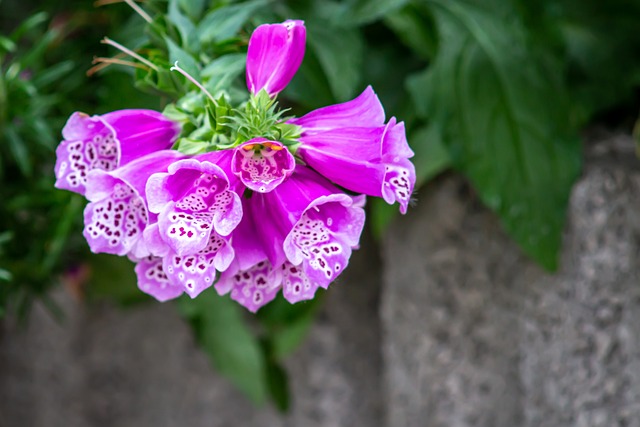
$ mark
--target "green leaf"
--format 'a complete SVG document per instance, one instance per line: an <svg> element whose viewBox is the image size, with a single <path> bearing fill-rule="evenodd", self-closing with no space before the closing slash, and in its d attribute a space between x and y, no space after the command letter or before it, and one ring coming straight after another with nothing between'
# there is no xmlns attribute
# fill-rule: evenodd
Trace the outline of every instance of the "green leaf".
<svg viewBox="0 0 640 427"><path fill-rule="evenodd" d="M0 54L4 55L4 53L13 52L14 52L17 47L17 45L10 39L6 37L2 36L0 36ZM1 56L0 56L1 59L3 57Z"/></svg>
<svg viewBox="0 0 640 427"><path fill-rule="evenodd" d="M269 336L270 350L272 357L279 360L285 357L298 347L304 339L312 325L316 315L322 303L322 294L319 292L313 300L294 304L287 302L282 295L278 295L272 302L264 307L258 312L257 316L261 323L266 327Z"/></svg>
<svg viewBox="0 0 640 427"><path fill-rule="evenodd" d="M212 61L202 70L201 74L203 78L207 79L205 85L208 90L215 95L219 91L228 88L232 84L234 80L242 74L245 68L246 62L246 54L242 53L228 54L220 57Z"/></svg>
<svg viewBox="0 0 640 427"><path fill-rule="evenodd" d="M45 256L42 263L43 270L52 271L53 267L60 259L73 225L76 220L81 214L85 203L83 199L79 197L71 197L69 203L65 206L64 213L60 218L60 221L56 224L54 233Z"/></svg>
<svg viewBox="0 0 640 427"><path fill-rule="evenodd" d="M235 302L226 297L220 297L212 288L200 294L196 299L183 298L178 301L178 307L185 318L190 321L197 340L218 371L227 377L256 403L263 403L267 396L266 364L264 354L259 343L247 326L243 318L242 308Z"/></svg>
<svg viewBox="0 0 640 427"><path fill-rule="evenodd" d="M38 88L41 89L48 85L53 83L65 76L74 69L77 65L72 61L68 60L53 65L47 68L43 71L39 73L32 79L31 83Z"/></svg>
<svg viewBox="0 0 640 427"><path fill-rule="evenodd" d="M428 59L432 58L437 50L437 35L435 29L435 24L431 15L426 8L421 8L410 4L403 8L392 13L385 15L384 20L385 24L395 32L404 44L411 48L415 53L423 58Z"/></svg>
<svg viewBox="0 0 640 427"><path fill-rule="evenodd" d="M32 166L30 161L26 143L13 126L10 125L5 127L4 132L7 139L8 146L22 174L27 177L32 174Z"/></svg>
<svg viewBox="0 0 640 427"><path fill-rule="evenodd" d="M185 3L178 0L171 0L169 3L168 14L167 16L169 20L177 29L180 35L181 43L181 47L191 52L196 53L200 50L199 40L196 33L196 27L189 18L181 13L178 3ZM198 4L195 0L192 4ZM185 2L190 4L193 2Z"/></svg>
<svg viewBox="0 0 640 427"><path fill-rule="evenodd" d="M278 410L285 412L289 409L290 401L290 396L287 373L281 365L273 361L272 361L267 365L266 374L267 384L269 393Z"/></svg>
<svg viewBox="0 0 640 427"><path fill-rule="evenodd" d="M552 270L556 268L569 193L580 171L581 149L574 130L568 128L568 99L557 77L562 73L549 67L544 57L533 54L527 44L527 38L516 15L507 19L466 2L431 0L439 27L440 39L439 51L434 63L423 73L410 80L409 84L418 112L438 126L455 167L468 176L484 202L499 214L506 229L527 253L546 268Z"/></svg>
<svg viewBox="0 0 640 427"><path fill-rule="evenodd" d="M168 47L169 59L170 63L173 64L177 61L179 66L195 79L200 82L200 70L197 62L192 55L184 50L168 37L164 37Z"/></svg>
<svg viewBox="0 0 640 427"><path fill-rule="evenodd" d="M417 189L423 184L442 172L451 166L451 160L447 149L442 140L439 127L435 126L425 126L412 133L409 138L410 144L415 154L411 160L414 164L416 168L416 183L415 188Z"/></svg>
<svg viewBox="0 0 640 427"><path fill-rule="evenodd" d="M7 270L0 268L0 280L3 280L8 282L12 280L12 276L10 272Z"/></svg>
<svg viewBox="0 0 640 427"><path fill-rule="evenodd" d="M268 4L270 0L254 0L245 2L221 7L207 13L198 26L197 30L202 43L206 43L219 42L234 37L249 18L250 18L262 7Z"/></svg>
<svg viewBox="0 0 640 427"><path fill-rule="evenodd" d="M188 15L191 20L197 21L203 12L206 5L206 0L177 0L182 10Z"/></svg>
<svg viewBox="0 0 640 427"><path fill-rule="evenodd" d="M308 43L317 56L331 88L334 98L340 102L347 101L354 96L359 87L363 62L364 43L360 31L333 27L326 23L310 22L308 26Z"/></svg>
<svg viewBox="0 0 640 427"><path fill-rule="evenodd" d="M23 21L18 27L9 37L16 43L24 35L35 28L39 26L48 20L48 14L45 12L38 12Z"/></svg>
<svg viewBox="0 0 640 427"><path fill-rule="evenodd" d="M357 24L362 24L372 22L388 13L398 9L408 3L408 0L348 0L345 5L340 17L340 21L350 25Z"/></svg>

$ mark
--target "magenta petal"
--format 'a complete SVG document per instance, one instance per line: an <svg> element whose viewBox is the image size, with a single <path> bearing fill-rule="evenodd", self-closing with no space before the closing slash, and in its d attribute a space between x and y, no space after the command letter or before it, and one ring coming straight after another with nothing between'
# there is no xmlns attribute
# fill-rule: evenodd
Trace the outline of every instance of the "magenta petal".
<svg viewBox="0 0 640 427"><path fill-rule="evenodd" d="M395 124L395 119L391 119L386 128L382 143L382 161L385 166L385 173L383 181L382 196L387 203L391 204L397 201L399 203L401 213L405 215L416 181L416 174L414 164L407 159L414 155L407 142L405 132L404 123Z"/></svg>
<svg viewBox="0 0 640 427"><path fill-rule="evenodd" d="M193 298L210 286L215 282L216 275L216 271L223 271L227 269L233 260L234 254L233 249L226 239L212 232L210 239L209 244L203 249L197 253L183 256L173 253L164 257L163 268L172 283L179 283L183 284L185 292Z"/></svg>
<svg viewBox="0 0 640 427"><path fill-rule="evenodd" d="M290 176L295 167L295 160L292 154L280 143L275 141L271 141L261 138L257 138L242 144L235 148L231 166L233 173L238 176L245 186L250 189L261 193L265 193L271 191L283 182L286 178Z"/></svg>
<svg viewBox="0 0 640 427"><path fill-rule="evenodd" d="M134 109L114 111L101 116L101 120L113 130L119 143L120 151L119 165L123 165L152 152L171 148L180 132L179 124L170 120L160 113L152 110Z"/></svg>
<svg viewBox="0 0 640 427"><path fill-rule="evenodd" d="M289 123L303 127L303 136L334 129L357 127L378 127L384 125L385 115L383 107L373 89L369 86L356 98L350 101L321 108L313 111L301 117L290 120Z"/></svg>
<svg viewBox="0 0 640 427"><path fill-rule="evenodd" d="M152 175L147 182L146 191L150 211L159 213L158 220L160 234L167 244L179 255L195 254L208 244L212 231L224 236L229 235L242 219L242 209L240 197L229 189L229 181L224 171L215 164L194 158L179 161L170 166L167 173L160 173Z"/></svg>
<svg viewBox="0 0 640 427"><path fill-rule="evenodd" d="M314 282L307 277L301 266L295 266L289 262L285 262L282 266L282 288L283 296L292 304L300 301L313 299L318 288L318 283Z"/></svg>
<svg viewBox="0 0 640 427"><path fill-rule="evenodd" d="M317 173L302 165L297 165L294 174L272 192L263 194L254 193L246 205L256 224L257 236L263 247L271 264L280 265L286 261L286 257L283 244L287 236L307 209L316 199L336 193L335 197L343 197L350 200L349 196L342 193Z"/></svg>
<svg viewBox="0 0 640 427"><path fill-rule="evenodd" d="M137 276L138 286L140 290L152 296L162 302L179 297L183 292L182 287L173 285L169 280L162 267L162 258L158 257L149 256L138 261L135 270Z"/></svg>
<svg viewBox="0 0 640 427"><path fill-rule="evenodd" d="M84 194L88 172L97 169L109 171L118 168L119 149L115 133L97 117L91 117L83 113L76 112L71 115L62 131L64 139L56 149L57 159L55 169L56 180L55 187Z"/></svg>
<svg viewBox="0 0 640 427"><path fill-rule="evenodd" d="M387 125L374 128L342 128L308 135L302 138L302 144L296 152L306 164L336 184L355 192L383 198L386 202L391 204L397 201L400 205L400 211L405 214L415 183L415 169L409 159L414 154L407 143L404 123L397 123L393 117Z"/></svg>
<svg viewBox="0 0 640 427"><path fill-rule="evenodd" d="M91 117L83 113L73 112L62 131L64 139L56 150L57 159L55 169L56 187L84 194L87 176L91 170L101 170L110 171L146 154L171 147L179 132L178 125L155 111L147 110L120 110L100 116Z"/></svg>
<svg viewBox="0 0 640 427"><path fill-rule="evenodd" d="M260 308L274 299L280 289L281 275L278 269L273 269L270 263L266 260L258 263L246 270L240 271L230 276L220 279L223 283L221 287L229 287L231 284L231 298L245 307L250 311L255 313ZM225 286L225 282L230 282L229 284Z"/></svg>
<svg viewBox="0 0 640 427"><path fill-rule="evenodd" d="M246 75L247 87L251 93L256 94L263 89L271 96L283 90L290 81L300 66L304 55L306 39L306 30L302 21L296 21L288 20L281 24L267 24L258 26L250 38L247 55Z"/></svg>
<svg viewBox="0 0 640 427"><path fill-rule="evenodd" d="M155 221L156 214L150 214L147 210L144 189L148 177L156 172L166 171L169 164L182 158L184 156L176 151L164 150L143 157L111 172L95 170L88 174L86 190L86 195L90 202L86 207L84 213L85 228L83 233L92 251L122 255L132 252L136 257L140 258L151 254L142 238L143 232L148 223Z"/></svg>
<svg viewBox="0 0 640 427"><path fill-rule="evenodd" d="M285 240L284 249L288 259L294 265L301 264L307 278L325 289L347 266L353 247L357 245L364 225L365 214L363 209L354 205L353 199L343 194L332 194L314 200L295 225Z"/></svg>

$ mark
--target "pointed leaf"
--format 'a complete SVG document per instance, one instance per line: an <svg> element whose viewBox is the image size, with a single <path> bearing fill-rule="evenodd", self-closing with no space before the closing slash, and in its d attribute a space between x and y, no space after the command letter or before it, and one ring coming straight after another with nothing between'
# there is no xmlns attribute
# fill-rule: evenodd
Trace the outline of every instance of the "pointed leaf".
<svg viewBox="0 0 640 427"><path fill-rule="evenodd" d="M439 51L434 63L426 71L409 82L418 112L433 121L440 129L454 165L469 177L484 202L499 214L506 229L527 253L548 269L556 269L569 192L580 170L581 150L574 131L567 128L568 118L567 98L557 79L561 70L547 68L544 58L534 54L528 49L525 36L517 18L506 19L466 2L431 0L439 26L440 38Z"/></svg>

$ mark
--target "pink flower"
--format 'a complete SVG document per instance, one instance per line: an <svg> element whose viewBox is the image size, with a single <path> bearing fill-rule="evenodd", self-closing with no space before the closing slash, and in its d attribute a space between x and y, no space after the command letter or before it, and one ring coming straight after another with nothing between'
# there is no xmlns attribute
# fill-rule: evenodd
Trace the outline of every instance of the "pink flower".
<svg viewBox="0 0 640 427"><path fill-rule="evenodd" d="M236 253L236 258L228 270L222 274L216 286L219 293L231 293L231 297L253 312L274 298L281 288L286 299L292 302L313 298L318 287L327 288L346 268L353 248L357 246L364 224L363 198L347 196L319 175L306 167L298 165L293 175L274 190L265 194L254 193L250 199L245 199L243 220L232 236L232 244Z"/></svg>
<svg viewBox="0 0 640 427"><path fill-rule="evenodd" d="M84 235L92 251L121 255L130 254L137 258L148 256L150 252L142 236L146 227L156 221L157 215L149 212L147 208L145 186L148 178L154 173L166 171L170 164L185 157L180 152L169 150L162 150L141 157L113 171L96 169L87 174L86 195L89 202L84 211Z"/></svg>
<svg viewBox="0 0 640 427"><path fill-rule="evenodd" d="M180 131L178 124L171 121L159 113L151 110L121 110L98 116L90 116L77 112L72 114L62 131L64 140L60 143L56 151L57 159L55 170L57 188L69 190L84 195L87 177L90 171L96 169L111 171L151 152L171 148Z"/></svg>
<svg viewBox="0 0 640 427"><path fill-rule="evenodd" d="M282 91L291 80L299 67L304 56L306 37L306 30L302 21L296 20L288 20L281 24L268 24L260 25L253 33L249 42L247 57L246 74L247 87L251 93L255 95L264 89L268 94L272 96Z"/></svg>
<svg viewBox="0 0 640 427"><path fill-rule="evenodd" d="M368 87L360 96L351 101L318 109L289 122L302 127L301 145L296 152L306 164L333 182L351 191L372 196L381 197L390 205L398 201L402 214L406 212L416 180L415 169L409 158L414 155L407 142L404 124L392 118L385 125L383 108L372 89Z"/></svg>

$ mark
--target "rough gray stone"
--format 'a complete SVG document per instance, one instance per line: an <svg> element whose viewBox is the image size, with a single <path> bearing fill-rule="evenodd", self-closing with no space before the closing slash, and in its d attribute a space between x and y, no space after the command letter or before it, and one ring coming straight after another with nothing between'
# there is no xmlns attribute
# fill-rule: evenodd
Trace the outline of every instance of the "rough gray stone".
<svg viewBox="0 0 640 427"><path fill-rule="evenodd" d="M618 137L595 144L589 149L584 174L572 193L560 272L548 276L524 257L500 228L495 217L470 197L462 179L447 176L423 191L419 205L404 221L397 221L388 234L384 248L385 272L381 306L388 426L508 427L640 426L640 285L640 171L630 138Z"/></svg>
<svg viewBox="0 0 640 427"><path fill-rule="evenodd" d="M228 382L212 370L206 357L195 345L190 330L170 304L151 304L124 310L106 304L87 306L74 302L66 292L59 292L54 296L66 312L66 322L59 324L40 306L34 311L27 326L20 327L10 320L3 321L0 345L0 427L106 427L245 426L294 427L375 426L381 416L379 325L377 313L380 273L379 262L373 269L367 261L376 252L369 244L360 253L353 253L352 266L328 293L325 307L304 345L288 359L294 401L291 413L283 417L270 407L256 408Z"/></svg>

